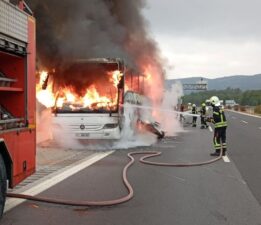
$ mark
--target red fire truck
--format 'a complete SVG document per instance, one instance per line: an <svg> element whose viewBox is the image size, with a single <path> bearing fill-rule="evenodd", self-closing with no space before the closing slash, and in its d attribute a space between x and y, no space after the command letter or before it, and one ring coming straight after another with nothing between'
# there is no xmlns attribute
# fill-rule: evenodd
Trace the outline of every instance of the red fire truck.
<svg viewBox="0 0 261 225"><path fill-rule="evenodd" d="M29 7L21 0L17 6L12 4L7 0L0 0L0 217L2 216L5 202L5 198L7 187L12 188L35 171L36 139L36 134L35 125L36 121L35 114L35 33L35 20Z"/></svg>

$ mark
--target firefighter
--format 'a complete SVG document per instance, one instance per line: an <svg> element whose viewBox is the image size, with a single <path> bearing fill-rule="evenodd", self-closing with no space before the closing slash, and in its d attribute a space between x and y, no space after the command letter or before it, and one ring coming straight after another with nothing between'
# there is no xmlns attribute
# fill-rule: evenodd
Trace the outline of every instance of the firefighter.
<svg viewBox="0 0 261 225"><path fill-rule="evenodd" d="M197 116L193 116L192 121L192 127L196 127ZM192 107L191 111L192 109L192 114L197 114L197 108L195 104L193 104Z"/></svg>
<svg viewBox="0 0 261 225"><path fill-rule="evenodd" d="M201 129L208 128L208 126L206 122L206 104L204 103L202 103L200 111L201 125Z"/></svg>
<svg viewBox="0 0 261 225"><path fill-rule="evenodd" d="M219 98L216 96L212 96L210 99L211 105L213 108L213 116L210 120L214 125L215 129L214 130L213 144L214 143L215 152L210 154L212 156L218 156L220 155L221 147L223 151L222 153L224 157L224 154L225 156L227 150L226 141L226 133L227 123L225 115L224 110L220 104Z"/></svg>
<svg viewBox="0 0 261 225"><path fill-rule="evenodd" d="M183 115L184 110L184 106L182 103L180 106L180 113L181 111L180 115L180 119L179 117L180 122L184 121L184 119L185 119Z"/></svg>

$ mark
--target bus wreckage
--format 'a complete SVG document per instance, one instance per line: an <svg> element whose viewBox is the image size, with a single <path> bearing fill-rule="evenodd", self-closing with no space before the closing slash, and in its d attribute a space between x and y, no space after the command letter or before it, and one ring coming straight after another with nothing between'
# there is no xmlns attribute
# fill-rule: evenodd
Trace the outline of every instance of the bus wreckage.
<svg viewBox="0 0 261 225"><path fill-rule="evenodd" d="M37 100L48 108L52 108L53 118L53 125L58 131L62 129L71 134L74 139L95 139L116 140L121 138L123 126L127 115L131 121L130 128L137 131L146 130L156 135L159 139L164 137L165 133L162 130L159 123L154 120L151 114L151 110L146 109L142 109L142 105L150 106L150 99L144 95L144 76L135 73L127 68L121 59L98 58L98 59L79 60L74 62L63 71L63 80L58 82L55 79L55 74L41 73L40 80L37 89ZM133 110L126 110L127 105Z"/></svg>

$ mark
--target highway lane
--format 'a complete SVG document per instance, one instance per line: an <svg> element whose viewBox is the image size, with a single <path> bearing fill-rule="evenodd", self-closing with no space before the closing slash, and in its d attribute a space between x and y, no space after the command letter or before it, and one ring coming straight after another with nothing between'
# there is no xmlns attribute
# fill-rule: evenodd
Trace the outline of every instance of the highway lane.
<svg viewBox="0 0 261 225"><path fill-rule="evenodd" d="M129 179L134 188L135 195L132 200L124 204L112 207L99 208L77 207L60 206L50 204L36 203L28 201L9 211L5 215L1 223L6 225L51 224L58 224L69 225L74 224L109 225L145 225L172 224L185 225L189 224L198 225L232 225L261 224L261 208L233 162L226 163L222 160L217 163L201 167L185 168L168 168L145 165L136 162L129 172ZM125 195L126 193L121 180L121 171L127 160L126 153L130 151L159 150L163 152L162 156L154 161L183 162L192 162L210 159L209 153L213 151L212 146L212 133L207 129L203 129L187 127L186 132L182 133L177 137L167 138L151 147L141 147L129 150L118 150L111 155L45 191L39 195L60 198L100 200L115 198ZM233 158L234 150L231 145L229 156ZM228 143L232 144L233 138Z"/></svg>
<svg viewBox="0 0 261 225"><path fill-rule="evenodd" d="M261 205L261 128L261 117L255 117L229 111L227 112L228 122L229 127L227 132L228 136L228 140L229 156L232 158L247 184L254 195Z"/></svg>

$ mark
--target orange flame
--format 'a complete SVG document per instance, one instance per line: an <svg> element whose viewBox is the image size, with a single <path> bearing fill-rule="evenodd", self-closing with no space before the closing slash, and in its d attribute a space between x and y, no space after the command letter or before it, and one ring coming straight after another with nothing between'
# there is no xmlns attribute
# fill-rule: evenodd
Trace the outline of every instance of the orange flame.
<svg viewBox="0 0 261 225"><path fill-rule="evenodd" d="M41 71L43 72L40 72L40 78L39 82L36 86L36 96L37 100L48 108L53 107L55 104L55 99L54 95L52 91L52 82L49 82L47 87L45 88L47 89L42 89L42 87L48 75L49 74L45 71Z"/></svg>
<svg viewBox="0 0 261 225"><path fill-rule="evenodd" d="M47 71L41 71L39 82L36 87L37 95L37 100L48 108L54 107L61 108L65 106L70 108L71 110L75 110L83 108L93 109L97 109L101 108L110 109L116 107L117 101L117 93L116 89L111 93L105 96L101 96L94 84L87 88L84 95L80 96L76 93L72 87L67 87L61 88L56 92L53 91L53 82L49 81L47 86L45 90L41 89L48 75ZM112 84L112 88L116 88L122 78L123 74L118 70L108 73L110 77L110 83Z"/></svg>
<svg viewBox="0 0 261 225"><path fill-rule="evenodd" d="M118 88L117 87L123 75L119 70L114 71L112 72L112 76L110 80L114 83L114 87Z"/></svg>

